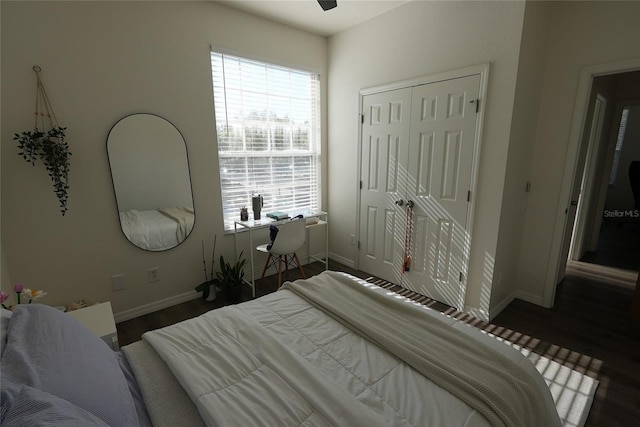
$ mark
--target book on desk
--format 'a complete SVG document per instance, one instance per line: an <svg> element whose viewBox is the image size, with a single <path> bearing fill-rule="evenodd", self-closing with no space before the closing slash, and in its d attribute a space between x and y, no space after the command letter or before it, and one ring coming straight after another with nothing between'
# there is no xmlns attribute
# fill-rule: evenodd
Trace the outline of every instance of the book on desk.
<svg viewBox="0 0 640 427"><path fill-rule="evenodd" d="M278 212L270 212L266 214L266 216L273 219L278 220L288 219L289 217L288 213L276 211Z"/></svg>

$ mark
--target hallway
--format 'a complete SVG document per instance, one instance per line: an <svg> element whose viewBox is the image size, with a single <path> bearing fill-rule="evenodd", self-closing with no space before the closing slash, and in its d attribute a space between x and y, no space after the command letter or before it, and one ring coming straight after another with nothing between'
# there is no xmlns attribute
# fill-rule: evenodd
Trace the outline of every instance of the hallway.
<svg viewBox="0 0 640 427"><path fill-rule="evenodd" d="M579 260L582 262L633 271L637 273L640 269L640 218L632 218L627 221L615 220L611 219L603 221L599 238L596 252L588 252Z"/></svg>

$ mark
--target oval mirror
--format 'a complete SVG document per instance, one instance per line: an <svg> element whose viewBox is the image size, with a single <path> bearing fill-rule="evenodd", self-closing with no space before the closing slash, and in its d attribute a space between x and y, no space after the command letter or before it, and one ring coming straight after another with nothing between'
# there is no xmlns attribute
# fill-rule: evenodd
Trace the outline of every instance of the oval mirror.
<svg viewBox="0 0 640 427"><path fill-rule="evenodd" d="M118 121L110 130L107 140L107 151L121 228L127 239L139 248L151 251L161 251L171 249L184 241L193 229L195 216L186 145L183 137L176 127L164 118L151 114L142 113L127 116Z"/></svg>

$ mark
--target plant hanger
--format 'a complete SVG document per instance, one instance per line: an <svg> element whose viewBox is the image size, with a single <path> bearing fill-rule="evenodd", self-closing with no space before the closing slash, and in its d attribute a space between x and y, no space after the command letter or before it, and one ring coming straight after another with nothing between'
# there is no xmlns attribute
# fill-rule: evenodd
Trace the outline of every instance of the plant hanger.
<svg viewBox="0 0 640 427"><path fill-rule="evenodd" d="M36 65L32 68L36 75L36 90L34 130L15 134L13 139L18 141L19 154L28 162L35 166L36 161L38 157L42 160L53 183L55 193L60 203L60 210L63 216L67 212L68 189L69 159L71 155L68 144L65 140L65 128L59 126L51 103L48 97L43 83L40 77L41 68Z"/></svg>
<svg viewBox="0 0 640 427"><path fill-rule="evenodd" d="M40 77L41 67L36 65L32 67L36 75L36 81L37 87L36 94L35 117L35 129L38 129L38 118L41 118L41 128L46 130L45 120L48 120L49 128L58 127L57 119L53 110L53 108L47 94L43 83Z"/></svg>

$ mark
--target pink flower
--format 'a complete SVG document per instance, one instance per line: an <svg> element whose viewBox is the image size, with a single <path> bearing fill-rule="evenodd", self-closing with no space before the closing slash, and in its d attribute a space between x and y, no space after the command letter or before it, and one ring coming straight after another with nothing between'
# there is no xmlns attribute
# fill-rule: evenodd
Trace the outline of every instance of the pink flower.
<svg viewBox="0 0 640 427"><path fill-rule="evenodd" d="M9 297L10 296L6 293L2 291L0 291L0 303L3 308L8 309L8 308L4 303Z"/></svg>
<svg viewBox="0 0 640 427"><path fill-rule="evenodd" d="M24 287L24 285L20 283L19 283L15 285L14 286L14 291L17 293L21 293L23 291Z"/></svg>

